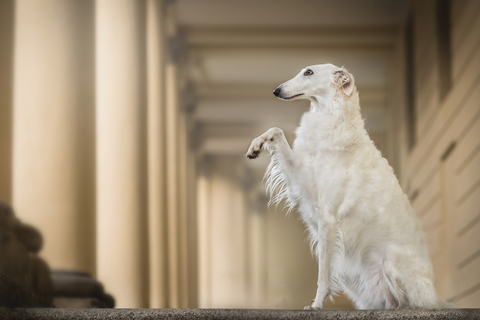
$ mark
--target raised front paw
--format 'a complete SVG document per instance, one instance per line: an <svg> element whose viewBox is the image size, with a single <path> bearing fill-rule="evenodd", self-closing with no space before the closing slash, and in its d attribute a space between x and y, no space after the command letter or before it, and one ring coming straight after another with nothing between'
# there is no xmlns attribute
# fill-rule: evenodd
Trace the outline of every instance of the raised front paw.
<svg viewBox="0 0 480 320"><path fill-rule="evenodd" d="M253 140L248 150L246 155L249 159L253 159L257 158L260 153L261 149L263 145L263 139L257 138Z"/></svg>
<svg viewBox="0 0 480 320"><path fill-rule="evenodd" d="M266 142L268 146L269 145L273 143L276 143L279 138L284 135L283 131L278 128L275 127L271 128L266 132L253 140L247 152L246 156L251 159L253 159L257 158L261 151L261 150Z"/></svg>

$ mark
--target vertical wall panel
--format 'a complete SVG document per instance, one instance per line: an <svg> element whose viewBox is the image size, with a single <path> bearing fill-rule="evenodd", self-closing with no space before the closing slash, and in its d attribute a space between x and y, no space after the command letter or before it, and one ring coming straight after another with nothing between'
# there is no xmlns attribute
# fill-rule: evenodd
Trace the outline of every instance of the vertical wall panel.
<svg viewBox="0 0 480 320"><path fill-rule="evenodd" d="M436 61L438 57L446 59L439 50L449 50L435 43L436 39L443 39L447 34L431 34L423 29L435 16L435 10L426 10L434 1L412 2L411 10L421 19L415 42L423 45L416 49L416 56L420 64L415 69L416 76L415 92L422 92L424 101L431 100L422 118L420 118L416 147L400 159L401 171L407 173L401 177L404 185L406 179L418 193L414 206L422 220L425 231L431 245L431 251L440 293L443 298L453 300L457 307L479 307L480 275L478 268L480 256L480 242L478 238L480 216L478 212L478 190L480 190L480 166L478 134L480 114L478 106L480 99L479 91L480 79L480 36L478 32L480 9L478 1L463 0L450 2L454 11L449 13L452 20L451 61ZM440 79L446 75L441 70L441 64L449 64L453 66L454 80L448 90L442 87L449 79ZM433 62L434 75L430 76L423 74L429 68L420 66L430 58ZM406 139L400 138L400 148L404 150L408 143ZM434 48L433 57L425 51L427 47ZM437 27L436 33L447 31ZM402 123L404 130L408 126ZM433 93L433 98L426 98ZM442 4L439 0L436 5Z"/></svg>

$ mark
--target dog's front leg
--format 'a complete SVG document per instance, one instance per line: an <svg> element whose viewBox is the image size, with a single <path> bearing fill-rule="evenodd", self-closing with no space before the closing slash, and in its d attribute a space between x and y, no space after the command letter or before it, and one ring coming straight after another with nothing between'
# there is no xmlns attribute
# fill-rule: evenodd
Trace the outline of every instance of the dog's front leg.
<svg viewBox="0 0 480 320"><path fill-rule="evenodd" d="M304 308L306 310L322 309L324 302L330 294L331 274L331 265L335 242L336 218L326 212L319 221L318 230L318 242L315 249L318 260L318 276L316 296L311 305Z"/></svg>
<svg viewBox="0 0 480 320"><path fill-rule="evenodd" d="M247 157L251 159L257 158L262 148L272 151L273 155L272 159L267 169L266 176L266 183L267 189L271 194L278 193L270 200L274 203L278 203L283 199L287 199L287 206L293 207L296 203L296 197L292 191L292 187L298 186L298 174L293 152L288 143L284 134L283 130L275 127L270 129L260 136L253 140L247 152ZM284 182L285 189L281 190L276 188Z"/></svg>
<svg viewBox="0 0 480 320"><path fill-rule="evenodd" d="M271 128L263 134L253 140L247 152L246 156L251 159L254 159L258 157L263 146L271 146L279 157L280 163L285 170L283 171L290 171L291 167L293 167L293 154L284 134L283 130L275 127Z"/></svg>

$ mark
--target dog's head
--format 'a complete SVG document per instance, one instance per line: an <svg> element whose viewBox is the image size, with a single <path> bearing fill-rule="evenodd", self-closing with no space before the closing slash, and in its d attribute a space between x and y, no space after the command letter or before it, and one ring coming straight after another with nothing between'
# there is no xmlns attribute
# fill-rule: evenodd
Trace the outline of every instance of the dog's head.
<svg viewBox="0 0 480 320"><path fill-rule="evenodd" d="M343 68L337 67L331 64L313 65L303 69L300 73L292 79L278 86L273 92L275 96L283 100L306 99L318 98L325 99L333 99L338 92L349 98L354 90L354 79L352 75Z"/></svg>

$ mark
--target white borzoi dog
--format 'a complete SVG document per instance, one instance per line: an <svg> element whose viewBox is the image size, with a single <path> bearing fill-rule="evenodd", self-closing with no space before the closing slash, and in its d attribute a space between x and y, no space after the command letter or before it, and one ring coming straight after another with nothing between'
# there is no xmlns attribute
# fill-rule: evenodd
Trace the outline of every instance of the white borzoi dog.
<svg viewBox="0 0 480 320"><path fill-rule="evenodd" d="M271 201L278 203L284 199L290 208L297 207L308 230L313 252L318 260L319 267L316 297L306 309L320 309L328 296L342 290L349 296L358 309L421 308L441 308L446 305L440 301L435 288L433 270L420 225L406 195L402 191L392 169L377 149L367 133L360 113L359 98L352 75L343 69L330 64L306 67L297 76L281 85L273 93L281 100L307 99L311 101L310 111L305 113L297 130L293 150L289 145L281 128L272 128L252 141L246 156L251 159L257 158L263 146L273 154L266 174L267 188L273 196Z"/></svg>

